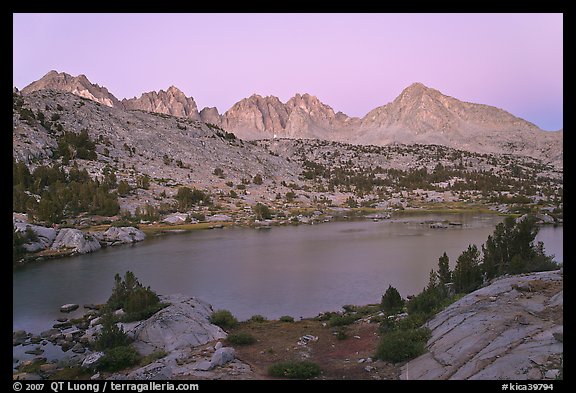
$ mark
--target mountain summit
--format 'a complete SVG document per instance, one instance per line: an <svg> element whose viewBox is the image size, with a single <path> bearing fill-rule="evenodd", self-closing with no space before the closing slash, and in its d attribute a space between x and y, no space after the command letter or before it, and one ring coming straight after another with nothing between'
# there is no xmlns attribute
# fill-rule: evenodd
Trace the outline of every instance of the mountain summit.
<svg viewBox="0 0 576 393"><path fill-rule="evenodd" d="M24 95L37 90L50 89L69 92L111 107L160 113L202 121L220 126L242 139L294 138L299 139L320 139L359 144L387 145L393 143L413 144L434 144L481 153L509 153L534 156L561 162L563 153L562 132L545 132L533 124L496 107L462 101L444 94L419 82L412 84L403 90L398 97L388 104L375 108L362 118L350 117L341 112L336 112L311 94L297 94L284 103L274 96L262 96L255 94L236 103L223 114L219 114L216 108L205 108L199 112L194 99L185 95L181 90L173 86L164 91L143 93L139 98L125 99L120 102L105 88L91 83L83 74L75 77L65 73L51 71L39 80L21 90Z"/></svg>
<svg viewBox="0 0 576 393"><path fill-rule="evenodd" d="M69 92L84 98L89 99L110 107L122 107L122 105L115 96L110 93L106 88L90 82L84 74L74 77L64 72L59 73L53 69L45 75L39 80L34 82L22 89L22 94L28 94L38 90L43 90L48 89Z"/></svg>
<svg viewBox="0 0 576 393"><path fill-rule="evenodd" d="M187 97L181 90L174 86L170 86L167 91L161 90L158 92L155 91L144 93L139 98L125 99L121 102L127 110L142 110L151 112L167 114L179 117L189 118L195 120L200 120L200 118L196 103L192 97Z"/></svg>

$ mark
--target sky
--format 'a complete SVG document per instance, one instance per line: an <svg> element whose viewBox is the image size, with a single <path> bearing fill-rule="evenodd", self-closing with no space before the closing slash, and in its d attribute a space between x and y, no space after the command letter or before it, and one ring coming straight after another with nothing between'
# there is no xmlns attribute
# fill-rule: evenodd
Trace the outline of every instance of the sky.
<svg viewBox="0 0 576 393"><path fill-rule="evenodd" d="M165 90L173 84L195 100L199 108L215 105L221 114L240 100L254 94L277 96L283 103L297 93L310 93L331 107L348 115L361 117L374 108L392 102L410 83L419 82L461 100L499 107L546 130L557 130L563 127L563 15L558 13L486 14L365 14L361 13L243 14L68 14L13 14L13 85L20 89L53 70L74 75L85 74L91 82L104 86L119 99L140 96L143 92Z"/></svg>

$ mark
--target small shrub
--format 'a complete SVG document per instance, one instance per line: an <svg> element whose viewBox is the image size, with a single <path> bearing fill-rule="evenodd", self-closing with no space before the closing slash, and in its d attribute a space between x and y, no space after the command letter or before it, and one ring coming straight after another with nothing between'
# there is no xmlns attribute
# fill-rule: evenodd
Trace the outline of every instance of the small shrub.
<svg viewBox="0 0 576 393"><path fill-rule="evenodd" d="M256 342L256 338L250 334L248 333L241 332L239 333L229 334L226 340L229 344L234 345L248 345L252 344Z"/></svg>
<svg viewBox="0 0 576 393"><path fill-rule="evenodd" d="M102 328L95 342L95 348L99 350L104 350L116 347L125 346L129 344L130 340L122 328L118 327L116 324L116 319L108 308L102 316Z"/></svg>
<svg viewBox="0 0 576 393"><path fill-rule="evenodd" d="M395 363L412 359L424 353L426 349L426 342L430 336L430 330L426 328L419 328L421 329L403 330L397 330L387 333L382 337L377 349L376 356L378 358L386 361L390 361Z"/></svg>
<svg viewBox="0 0 576 393"><path fill-rule="evenodd" d="M235 327L238 323L237 319L233 316L231 312L227 310L217 310L211 314L210 319L211 323L220 327L224 329L229 328Z"/></svg>
<svg viewBox="0 0 576 393"><path fill-rule="evenodd" d="M336 338L339 340L344 340L348 338L349 337L346 328L342 327L341 327L336 331Z"/></svg>
<svg viewBox="0 0 576 393"><path fill-rule="evenodd" d="M333 327L349 325L353 323L357 320L359 319L359 317L355 315L333 315L329 320L329 326Z"/></svg>
<svg viewBox="0 0 576 393"><path fill-rule="evenodd" d="M267 318L261 315L257 314L255 315L253 315L249 320L250 322L254 322L259 323L267 321Z"/></svg>
<svg viewBox="0 0 576 393"><path fill-rule="evenodd" d="M312 378L318 376L321 372L320 367L315 363L308 361L289 361L275 364L269 367L268 371L269 375L280 378L303 379Z"/></svg>
<svg viewBox="0 0 576 393"><path fill-rule="evenodd" d="M292 316L284 315L286 316L282 316L278 319L282 322L294 322L294 318Z"/></svg>
<svg viewBox="0 0 576 393"><path fill-rule="evenodd" d="M120 346L107 350L104 355L100 360L98 367L99 370L106 371L118 371L137 364L140 360L140 356L135 349L130 346Z"/></svg>

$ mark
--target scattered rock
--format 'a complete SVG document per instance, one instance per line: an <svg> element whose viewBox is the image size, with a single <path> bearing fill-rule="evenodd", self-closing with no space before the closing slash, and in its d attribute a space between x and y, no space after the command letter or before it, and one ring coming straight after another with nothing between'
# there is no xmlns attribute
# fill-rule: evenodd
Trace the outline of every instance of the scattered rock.
<svg viewBox="0 0 576 393"><path fill-rule="evenodd" d="M364 369L366 372L370 372L374 370L375 368L372 366L365 366Z"/></svg>
<svg viewBox="0 0 576 393"><path fill-rule="evenodd" d="M25 351L26 354L37 355L35 356L42 355L44 352L44 350L39 347L34 348L36 349Z"/></svg>
<svg viewBox="0 0 576 393"><path fill-rule="evenodd" d="M93 380L99 380L100 378L100 373L95 373L97 374L92 375L90 379Z"/></svg>
<svg viewBox="0 0 576 393"><path fill-rule="evenodd" d="M542 373L538 368L534 367L535 368L531 368L526 375L526 379L531 380L541 380L542 378Z"/></svg>
<svg viewBox="0 0 576 393"><path fill-rule="evenodd" d="M194 369L196 370L203 371L207 371L213 369L214 366L213 365L210 361L208 361L204 360L206 361L201 361L194 365Z"/></svg>
<svg viewBox="0 0 576 393"><path fill-rule="evenodd" d="M82 367L89 368L94 368L99 362L101 358L105 355L104 352L94 352L86 356L82 363Z"/></svg>
<svg viewBox="0 0 576 393"><path fill-rule="evenodd" d="M40 366L40 371L45 374L51 374L55 372L58 368L58 367L56 364L52 363L48 363Z"/></svg>
<svg viewBox="0 0 576 393"><path fill-rule="evenodd" d="M222 366L231 361L235 359L235 352L234 348L230 347L224 347L215 351L211 358L210 363L214 366Z"/></svg>
<svg viewBox="0 0 576 393"><path fill-rule="evenodd" d="M27 380L41 380L43 379L40 375L31 373L18 373L13 375L13 380L22 380L20 381Z"/></svg>
<svg viewBox="0 0 576 393"><path fill-rule="evenodd" d="M79 305L77 304L65 304L60 307L60 311L66 313L72 312L73 311L79 308Z"/></svg>
<svg viewBox="0 0 576 393"><path fill-rule="evenodd" d="M81 354L85 352L85 349L83 345L79 343L77 343L71 348L72 352Z"/></svg>
<svg viewBox="0 0 576 393"><path fill-rule="evenodd" d="M556 369L547 370L544 376L547 379L556 379L560 374L560 370Z"/></svg>
<svg viewBox="0 0 576 393"><path fill-rule="evenodd" d="M218 341L214 347L215 350L217 350L221 348L222 348L223 345L222 342Z"/></svg>

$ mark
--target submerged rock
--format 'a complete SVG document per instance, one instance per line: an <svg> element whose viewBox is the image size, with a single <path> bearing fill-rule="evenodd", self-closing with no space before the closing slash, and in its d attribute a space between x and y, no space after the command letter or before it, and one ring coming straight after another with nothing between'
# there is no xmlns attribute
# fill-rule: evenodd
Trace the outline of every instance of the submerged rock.
<svg viewBox="0 0 576 393"><path fill-rule="evenodd" d="M79 305L77 304L65 304L60 307L60 311L63 312L67 313L75 310L79 308Z"/></svg>

